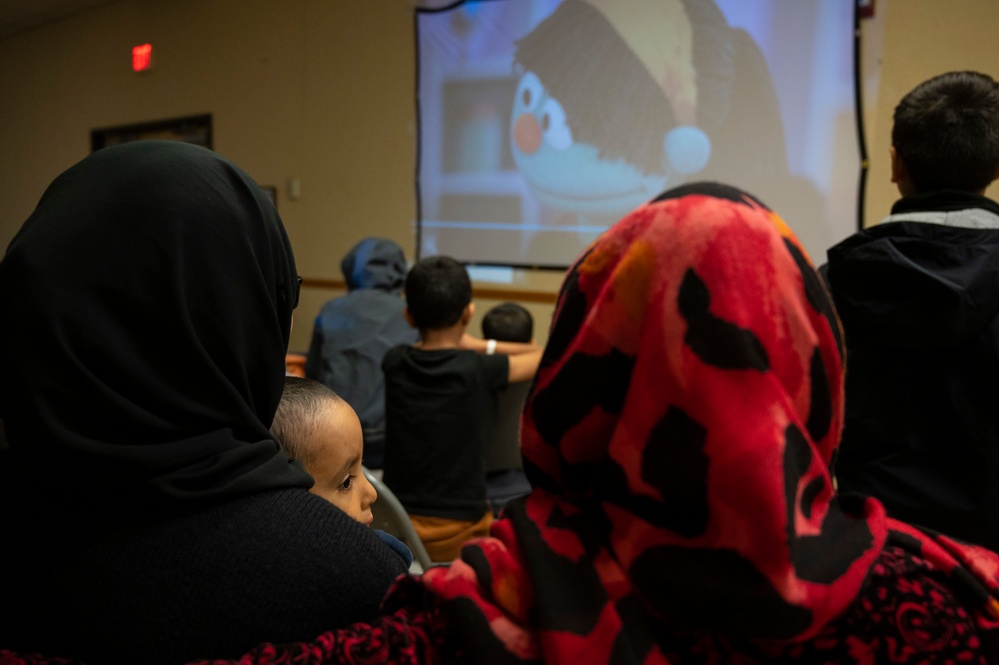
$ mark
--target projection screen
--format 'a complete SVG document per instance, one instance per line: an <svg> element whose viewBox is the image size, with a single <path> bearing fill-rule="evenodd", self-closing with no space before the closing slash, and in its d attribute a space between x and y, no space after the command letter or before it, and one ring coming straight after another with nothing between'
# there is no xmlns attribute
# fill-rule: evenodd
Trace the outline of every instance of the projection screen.
<svg viewBox="0 0 999 665"><path fill-rule="evenodd" d="M817 264L824 262L826 248L856 230L861 152L857 134L854 64L854 6L842 0L482 0L417 12L419 151L418 178L418 255L447 254L470 264L564 268L604 229L633 208L678 184L702 180L723 181L748 190L777 211L793 228Z"/></svg>

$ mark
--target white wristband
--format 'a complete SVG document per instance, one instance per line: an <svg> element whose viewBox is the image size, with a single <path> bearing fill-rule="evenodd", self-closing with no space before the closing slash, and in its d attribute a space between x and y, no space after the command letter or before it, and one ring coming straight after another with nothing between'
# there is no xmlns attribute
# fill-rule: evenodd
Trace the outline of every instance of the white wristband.
<svg viewBox="0 0 999 665"><path fill-rule="evenodd" d="M487 355L493 355L495 352L497 344L497 340L493 339L490 339L487 341L485 353Z"/></svg>

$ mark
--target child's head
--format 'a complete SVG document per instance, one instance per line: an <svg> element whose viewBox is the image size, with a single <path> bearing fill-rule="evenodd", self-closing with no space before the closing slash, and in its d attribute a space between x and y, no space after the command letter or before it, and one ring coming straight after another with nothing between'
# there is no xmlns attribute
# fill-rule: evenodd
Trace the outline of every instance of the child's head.
<svg viewBox="0 0 999 665"><path fill-rule="evenodd" d="M529 343L533 338L533 318L529 311L517 303L507 302L495 306L486 313L481 321L483 336L488 339L495 339L501 341Z"/></svg>
<svg viewBox="0 0 999 665"><path fill-rule="evenodd" d="M311 491L329 501L355 519L369 525L373 518L370 506L377 499L377 493L362 472L363 437L360 422L351 406L325 385L316 381L286 375L282 397L273 421L271 431L290 458L298 460L315 481Z"/></svg>
<svg viewBox="0 0 999 665"><path fill-rule="evenodd" d="M445 256L432 256L418 261L410 270L406 278L405 291L408 318L418 330L438 330L448 328L470 318L472 294L471 281L464 266L452 258Z"/></svg>
<svg viewBox="0 0 999 665"><path fill-rule="evenodd" d="M895 108L892 141L895 161L901 161L893 168L893 180L898 182L903 194L949 189L976 192L983 190L999 175L999 84L987 75L969 71L944 73L923 82L906 95ZM905 175L898 171L904 167ZM906 179L910 190L906 191Z"/></svg>

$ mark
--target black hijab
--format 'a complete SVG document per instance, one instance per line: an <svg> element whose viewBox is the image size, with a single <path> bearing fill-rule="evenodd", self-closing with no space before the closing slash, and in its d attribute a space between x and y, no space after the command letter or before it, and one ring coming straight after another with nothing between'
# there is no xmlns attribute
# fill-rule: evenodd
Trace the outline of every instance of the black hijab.
<svg viewBox="0 0 999 665"><path fill-rule="evenodd" d="M10 245L0 265L0 410L10 447L8 486L84 505L106 501L160 506L213 502L270 489L311 486L311 478L296 464L289 464L268 430L281 394L292 312L297 300L297 276L291 247L276 209L246 173L210 150L179 142L143 141L98 150L56 178Z"/></svg>

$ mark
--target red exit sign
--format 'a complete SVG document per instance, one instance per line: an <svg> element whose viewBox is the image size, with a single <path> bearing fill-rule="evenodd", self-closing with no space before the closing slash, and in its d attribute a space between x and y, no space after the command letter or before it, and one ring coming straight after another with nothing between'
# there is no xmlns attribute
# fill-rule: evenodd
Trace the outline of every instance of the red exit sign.
<svg viewBox="0 0 999 665"><path fill-rule="evenodd" d="M133 71L138 72L149 70L152 65L152 45L148 43L132 47L132 67Z"/></svg>

